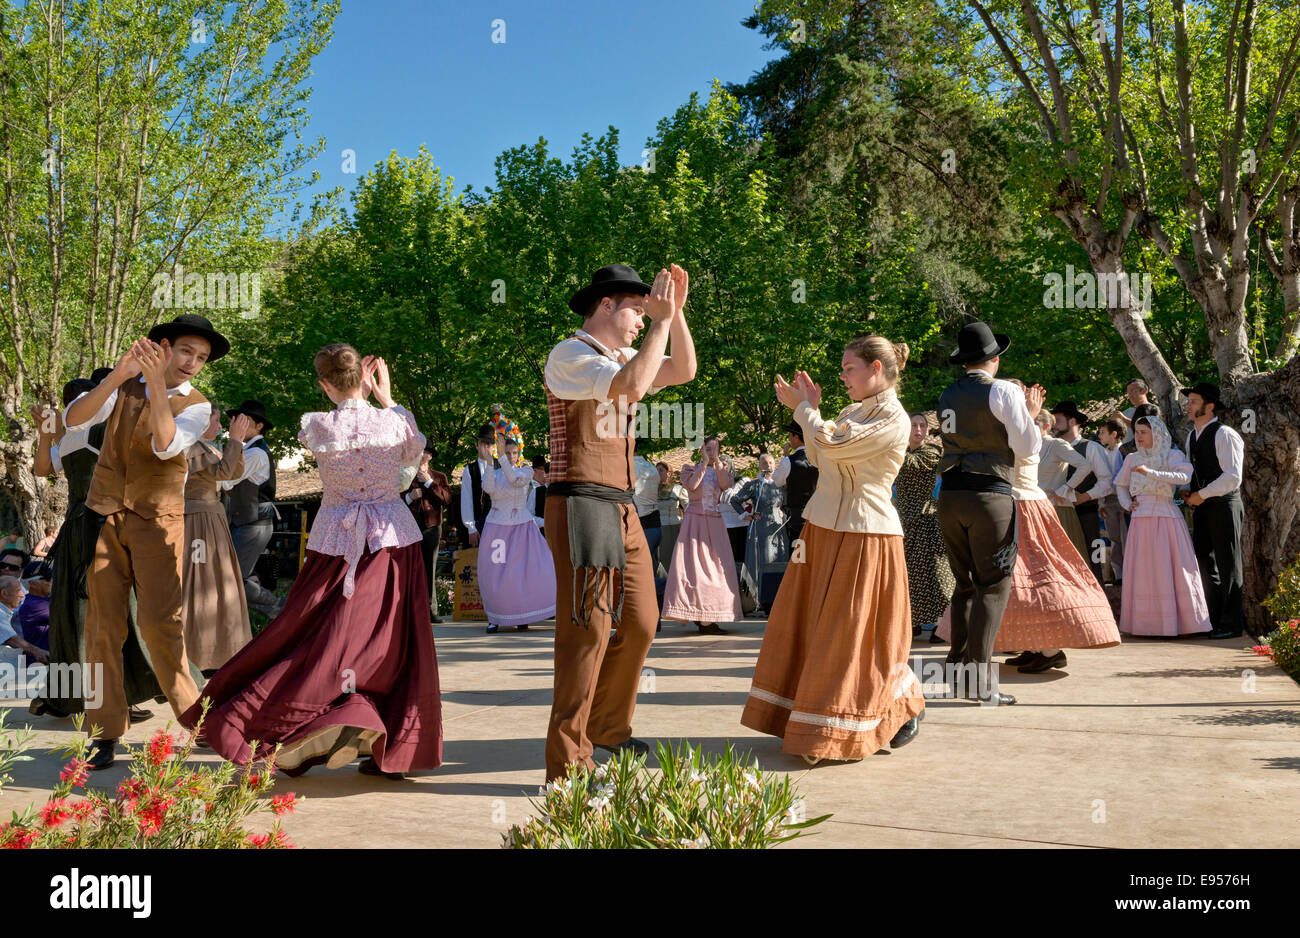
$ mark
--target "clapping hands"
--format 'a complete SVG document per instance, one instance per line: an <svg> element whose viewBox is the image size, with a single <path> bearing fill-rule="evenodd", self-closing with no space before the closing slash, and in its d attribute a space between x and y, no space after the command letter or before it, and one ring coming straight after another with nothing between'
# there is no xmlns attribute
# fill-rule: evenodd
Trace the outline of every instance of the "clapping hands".
<svg viewBox="0 0 1300 938"><path fill-rule="evenodd" d="M787 383L783 377L778 374L774 385L778 399L783 405L793 410L806 401L816 408L820 405L822 393L820 386L813 382L807 372L801 370L795 374L793 383Z"/></svg>
<svg viewBox="0 0 1300 938"><path fill-rule="evenodd" d="M373 394L377 403L383 407L392 407L394 403L391 393L391 381L387 364L383 358L369 355L363 358L362 365L362 388L363 396L367 397Z"/></svg>

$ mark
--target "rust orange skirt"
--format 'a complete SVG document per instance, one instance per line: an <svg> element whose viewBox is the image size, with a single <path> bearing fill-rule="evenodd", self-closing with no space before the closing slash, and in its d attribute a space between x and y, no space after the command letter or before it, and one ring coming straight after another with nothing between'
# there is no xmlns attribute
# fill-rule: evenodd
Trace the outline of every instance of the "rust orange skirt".
<svg viewBox="0 0 1300 938"><path fill-rule="evenodd" d="M911 620L903 541L902 536L837 532L806 523L802 533L805 551L802 564L791 559L769 619L741 723L745 726L784 739L784 752L839 760L863 758L885 747L905 722L925 708L922 687L910 667Z"/></svg>

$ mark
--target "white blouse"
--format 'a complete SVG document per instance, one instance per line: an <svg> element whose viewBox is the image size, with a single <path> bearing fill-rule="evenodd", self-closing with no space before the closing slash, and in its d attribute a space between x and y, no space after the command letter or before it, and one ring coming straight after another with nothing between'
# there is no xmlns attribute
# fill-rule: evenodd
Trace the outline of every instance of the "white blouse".
<svg viewBox="0 0 1300 938"><path fill-rule="evenodd" d="M528 523L536 523L540 520L534 514L530 504L533 488L533 471L530 465L515 467L503 462L500 467L483 475L482 483L484 492L490 496L492 504L485 522L503 526L510 526Z"/></svg>
<svg viewBox="0 0 1300 938"><path fill-rule="evenodd" d="M1177 447L1170 450L1165 470L1149 470L1145 475L1133 471L1139 457L1138 453L1128 454L1114 482L1120 505L1126 510L1131 510L1131 517L1168 517L1183 520L1183 516L1174 502L1174 494L1177 487L1189 483L1192 473L1192 464Z"/></svg>

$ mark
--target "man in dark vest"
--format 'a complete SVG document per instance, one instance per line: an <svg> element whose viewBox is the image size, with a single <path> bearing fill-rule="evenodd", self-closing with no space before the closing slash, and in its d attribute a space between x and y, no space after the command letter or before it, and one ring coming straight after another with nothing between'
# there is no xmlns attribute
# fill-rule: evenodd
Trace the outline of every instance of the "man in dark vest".
<svg viewBox="0 0 1300 938"><path fill-rule="evenodd" d="M1076 513L1083 531L1087 552L1084 558L1099 584L1104 584L1104 567L1098 558L1103 544L1100 533L1101 523L1100 511L1102 500L1113 490L1110 467L1105 449L1100 443L1085 439L1081 434L1080 428L1088 424L1089 420L1077 407L1074 401L1067 400L1058 404L1051 412L1056 419L1055 435L1065 441L1081 456L1088 460L1091 470L1068 497L1073 499Z"/></svg>
<svg viewBox="0 0 1300 938"><path fill-rule="evenodd" d="M966 374L940 394L938 410L944 453L937 467L942 480L937 514L956 584L951 606L950 680L959 696L978 697L983 705L1015 704L1015 697L996 691L996 673L991 666L994 643L1009 597L1017 548L1015 507L1011 484L1015 460L1037 453L1042 438L1031 416L1041 408L1044 392L1038 385L1024 392L1010 382L994 380L1003 354L1009 345L1009 336L993 333L983 321L965 325L959 333L957 350L950 355L950 363L963 366Z"/></svg>
<svg viewBox="0 0 1300 938"><path fill-rule="evenodd" d="M809 462L805 452L802 428L794 420L787 425L789 455L783 458L773 473L772 483L786 487L786 503L787 521L785 527L791 545L799 538L803 525L803 511L816 488L819 470Z"/></svg>
<svg viewBox="0 0 1300 938"><path fill-rule="evenodd" d="M631 726L643 664L659 620L652 556L635 508L632 432L638 402L659 388L689 383L697 372L694 344L683 312L688 288L687 273L676 265L659 271L651 287L626 265L613 264L596 271L590 283L570 297L569 308L583 317L583 327L550 351L543 376L549 415L551 470L549 474L545 529L556 572L556 621L553 703L546 743L547 781L559 780L575 762L594 769L593 747L645 753L650 747L632 737ZM648 315L650 322L639 349L632 347Z"/></svg>
<svg viewBox="0 0 1300 938"><path fill-rule="evenodd" d="M1193 466L1193 475L1184 501L1193 508L1193 543L1208 601L1212 629L1208 637L1212 639L1236 638L1242 635L1244 626L1243 593L1243 568L1240 543L1244 509L1239 490L1244 468L1244 441L1236 431L1220 422L1218 416L1224 408L1217 385L1203 382L1179 392L1187 398L1186 411L1194 426L1186 440L1186 451Z"/></svg>
<svg viewBox="0 0 1300 938"><path fill-rule="evenodd" d="M263 435L273 428L260 401L246 399L238 408L225 412L231 418L244 413L253 423L253 435L243 443L244 470L239 478L218 483L225 494L226 512L244 583L249 609L273 619L283 609L283 601L259 582L254 575L254 568L270 541L278 515L274 507L276 480L273 461Z"/></svg>
<svg viewBox="0 0 1300 938"><path fill-rule="evenodd" d="M482 423L478 429L476 437L477 459L467 464L461 478L460 510L462 533L462 546L478 547L480 533L491 508L491 498L483 490L482 481L485 474L495 471L496 465L492 452L495 441L495 431L491 423Z"/></svg>

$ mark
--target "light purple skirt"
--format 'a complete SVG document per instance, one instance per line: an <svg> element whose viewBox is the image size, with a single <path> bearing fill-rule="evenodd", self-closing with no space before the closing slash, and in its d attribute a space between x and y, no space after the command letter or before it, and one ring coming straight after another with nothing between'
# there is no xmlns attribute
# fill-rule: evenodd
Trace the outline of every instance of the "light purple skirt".
<svg viewBox="0 0 1300 938"><path fill-rule="evenodd" d="M489 522L482 529L478 551L478 583L484 609L489 623L501 625L525 625L550 618L555 615L556 583L552 556L544 536L533 522L514 525L500 525Z"/></svg>
<svg viewBox="0 0 1300 938"><path fill-rule="evenodd" d="M712 623L725 623L743 620L736 566L725 525L720 515L695 512L688 507L674 550L665 588L662 615L666 619Z"/></svg>
<svg viewBox="0 0 1300 938"><path fill-rule="evenodd" d="M1123 633L1167 637L1211 631L1208 605L1190 535L1184 520L1160 516L1141 516L1131 519L1124 549L1123 575L1124 581L1119 629Z"/></svg>

